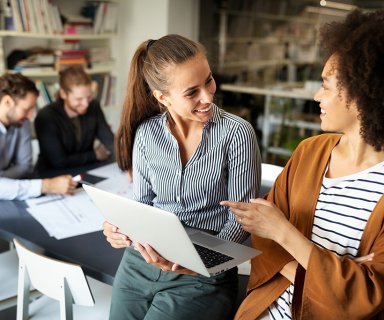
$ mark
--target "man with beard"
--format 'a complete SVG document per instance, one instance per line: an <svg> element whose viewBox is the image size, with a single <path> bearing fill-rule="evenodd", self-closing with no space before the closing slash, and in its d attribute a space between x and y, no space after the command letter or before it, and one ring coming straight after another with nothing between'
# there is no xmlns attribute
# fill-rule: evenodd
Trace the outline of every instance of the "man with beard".
<svg viewBox="0 0 384 320"><path fill-rule="evenodd" d="M0 199L4 200L23 199L39 196L44 193L72 194L77 184L70 175L61 176L49 179L25 179L31 173L32 165L31 128L29 120L33 114L37 98L39 93L35 85L31 80L20 74L5 74L0 79Z"/></svg>
<svg viewBox="0 0 384 320"><path fill-rule="evenodd" d="M53 168L59 169L82 166L99 161L103 161L108 159L113 151L114 136L107 123L101 108L99 102L93 99L90 76L82 68L75 65L61 71L59 77L60 86L59 97L56 101L46 106L38 112L35 122L35 128L40 148L40 153L37 166L38 170ZM101 143L95 146L96 139Z"/></svg>

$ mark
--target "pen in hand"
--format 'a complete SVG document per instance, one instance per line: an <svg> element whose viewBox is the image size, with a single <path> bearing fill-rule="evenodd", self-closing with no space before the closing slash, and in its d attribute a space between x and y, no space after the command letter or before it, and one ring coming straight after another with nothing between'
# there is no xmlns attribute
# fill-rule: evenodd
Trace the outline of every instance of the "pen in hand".
<svg viewBox="0 0 384 320"><path fill-rule="evenodd" d="M76 182L80 182L82 179L83 178L81 174L79 174L75 176L71 179Z"/></svg>
<svg viewBox="0 0 384 320"><path fill-rule="evenodd" d="M92 185L92 184L84 180L83 181L84 175L80 174L77 175L72 178L72 180L78 183L83 184Z"/></svg>

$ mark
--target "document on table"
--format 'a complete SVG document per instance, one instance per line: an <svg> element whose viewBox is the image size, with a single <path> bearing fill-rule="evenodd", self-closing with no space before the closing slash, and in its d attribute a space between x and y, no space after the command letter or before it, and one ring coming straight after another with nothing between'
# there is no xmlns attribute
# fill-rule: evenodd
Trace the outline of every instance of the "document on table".
<svg viewBox="0 0 384 320"><path fill-rule="evenodd" d="M72 196L68 196L57 198L41 197L43 198L48 198L39 202L27 202L30 206L27 210L46 230L50 235L58 239L60 239L101 230L104 219L85 192L81 189Z"/></svg>
<svg viewBox="0 0 384 320"><path fill-rule="evenodd" d="M48 195L37 198L27 200L28 207L27 210L46 230L53 237L60 239L101 230L104 219L94 204L82 188L79 188L73 196ZM127 174L122 172L115 163L108 165L86 172L96 176L104 177L105 179L95 184L99 188L130 198L132 198L132 183L129 182Z"/></svg>
<svg viewBox="0 0 384 320"><path fill-rule="evenodd" d="M123 172L118 168L117 163L114 163L88 171L88 173L98 176L105 177L106 179L96 184L98 188L123 196L130 198L134 197L133 196L133 190L132 185L129 181L127 173Z"/></svg>

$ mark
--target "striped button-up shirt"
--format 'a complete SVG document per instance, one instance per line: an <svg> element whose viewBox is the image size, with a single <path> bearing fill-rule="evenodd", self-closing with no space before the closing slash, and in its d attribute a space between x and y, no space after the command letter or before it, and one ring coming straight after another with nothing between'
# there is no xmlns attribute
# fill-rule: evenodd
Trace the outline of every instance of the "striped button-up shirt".
<svg viewBox="0 0 384 320"><path fill-rule="evenodd" d="M183 168L178 142L167 127L167 118L166 114L155 116L140 125L136 133L133 154L133 177L134 199L140 202L148 204L176 214L182 222L188 226L215 232L222 238L238 242L242 242L248 235L236 221L232 212L227 208L219 204L221 200L242 201L248 201L258 195L261 175L261 160L254 129L249 123L242 119L226 112L213 105L213 117L204 125L201 142L195 152Z"/></svg>

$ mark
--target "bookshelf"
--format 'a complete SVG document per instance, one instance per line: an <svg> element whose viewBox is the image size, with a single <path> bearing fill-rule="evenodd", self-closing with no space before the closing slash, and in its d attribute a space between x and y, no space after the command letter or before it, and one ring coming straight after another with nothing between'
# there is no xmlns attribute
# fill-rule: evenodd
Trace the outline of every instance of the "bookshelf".
<svg viewBox="0 0 384 320"><path fill-rule="evenodd" d="M318 28L325 23L343 18L344 12L340 12L340 17L321 10L310 10L308 1L295 1L288 3L284 0L265 1L261 0L219 0L201 8L200 12L203 26L206 31L200 34L200 40L207 48L213 72L219 84L219 100L223 108L231 108L232 112L239 115L245 109L249 110L251 122L258 136L264 162L284 165L301 139L321 132L318 114L320 110L317 103L313 101L313 88L306 90L305 85L320 80L323 61L318 44Z"/></svg>
<svg viewBox="0 0 384 320"><path fill-rule="evenodd" d="M99 87L94 95L99 98L101 92L109 99L99 99L101 103L107 118L113 118L116 111L116 95L115 90L117 79L115 44L118 36L117 23L117 11L118 1L108 1L99 2L82 0L78 1L72 0L14 0L10 1L0 0L0 16L1 20L0 39L0 73L9 72L20 72L34 80L38 85L41 97L47 98L47 89L43 93L42 87L54 87L58 80L58 71L60 67L57 63L58 57L54 52L63 51L86 51L84 67L98 85L107 84L108 88ZM38 63L31 67L20 66L12 69L8 68L7 58L15 49L27 52L31 49L41 48L45 51L50 51L54 58L55 63L50 66L40 67ZM108 49L108 58L103 61L92 62L91 50L101 48ZM80 12L91 3L95 8L94 19L82 17ZM62 17L56 22L54 27L47 25L54 19L49 16L50 10L55 11ZM11 14L13 19L18 19L17 25L13 21L11 25L12 30L5 30L10 27L5 21L4 13ZM41 17L41 8L49 5L45 13L45 17ZM40 99L39 107L50 100ZM24 10L17 11L19 5L25 5ZM9 5L8 12L3 11L5 5ZM101 81L102 78L109 79L108 81ZM110 17L104 12L111 12Z"/></svg>
<svg viewBox="0 0 384 320"><path fill-rule="evenodd" d="M115 37L118 33L113 33L91 34L48 34L28 32L22 31L4 30L0 30L0 37L10 37L31 38L48 39L52 39L75 40L91 40L110 39L111 37Z"/></svg>
<svg viewBox="0 0 384 320"><path fill-rule="evenodd" d="M219 29L216 41L218 49L217 60L217 70L220 74L239 75L243 81L252 82L259 86L267 85L276 81L276 74L284 72L284 81L303 81L307 79L299 79L298 69L303 68L307 65L317 65L321 63L317 46L316 29L319 23L319 16L292 16L281 14L264 13L251 10L247 11L220 9L218 13Z"/></svg>
<svg viewBox="0 0 384 320"><path fill-rule="evenodd" d="M278 163L277 157L283 158L283 162L289 158L299 141L309 136L321 133L320 122L319 115L310 115L303 113L294 111L296 106L300 106L307 100L312 101L316 88L316 83L310 83L311 87L306 88L297 84L288 84L266 88L257 87L252 85L226 84L222 84L220 89L226 91L263 96L264 98L263 114L261 119L262 137L261 145L263 162ZM321 87L319 82L318 87Z"/></svg>

